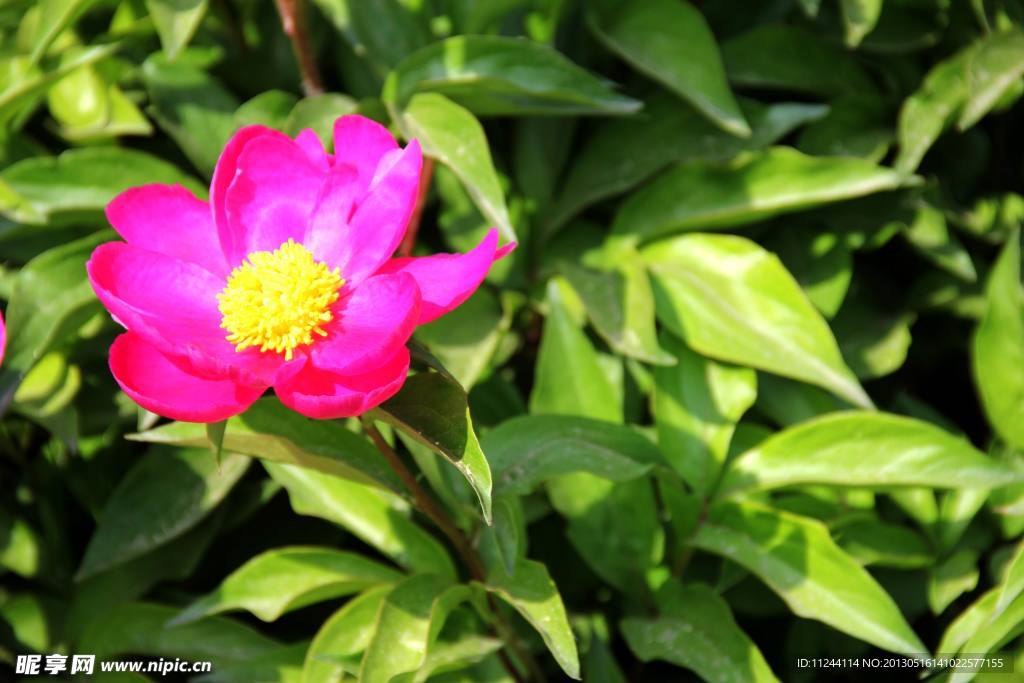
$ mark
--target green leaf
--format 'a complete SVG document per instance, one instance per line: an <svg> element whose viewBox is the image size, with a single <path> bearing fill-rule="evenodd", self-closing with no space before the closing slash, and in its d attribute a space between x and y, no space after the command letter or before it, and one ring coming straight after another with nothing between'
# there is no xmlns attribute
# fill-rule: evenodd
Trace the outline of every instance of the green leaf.
<svg viewBox="0 0 1024 683"><path fill-rule="evenodd" d="M687 2L678 0L650 0L622 3L611 0L594 0L588 3L588 18L597 36L608 48L617 53L642 72L659 81L688 102L723 130L740 137L750 137L751 131L728 85L715 37L700 11Z"/></svg>
<svg viewBox="0 0 1024 683"><path fill-rule="evenodd" d="M152 114L159 125L176 143L192 164L207 177L211 176L221 151L235 129L234 114L239 105L238 100L219 83L204 71L183 61L170 64L163 55L157 54L144 61L141 74L150 97Z"/></svg>
<svg viewBox="0 0 1024 683"><path fill-rule="evenodd" d="M35 21L36 31L31 44L31 59L32 63L38 63L58 36L72 26L97 0L41 0L38 6L38 14Z"/></svg>
<svg viewBox="0 0 1024 683"><path fill-rule="evenodd" d="M229 419L222 442L223 450L258 457L275 463L292 464L396 492L403 491L400 481L370 442L336 422L312 420L286 408L276 398L264 398L256 402L244 413ZM205 425L182 422L174 422L143 432L127 436L130 440L175 445L210 448L210 443Z"/></svg>
<svg viewBox="0 0 1024 683"><path fill-rule="evenodd" d="M504 195L495 170L487 140L482 127L472 113L441 94L425 93L414 96L401 111L393 113L396 121L405 138L419 140L425 154L444 164L458 177L482 214L494 224L505 239L511 241L516 239L505 202Z"/></svg>
<svg viewBox="0 0 1024 683"><path fill-rule="evenodd" d="M547 289L548 314L545 321L535 372L535 381L529 400L531 412L537 414L560 414L579 415L614 422L622 422L622 408L614 388L605 375L595 349L581 328L582 305L578 297L568 284L556 278L549 281Z"/></svg>
<svg viewBox="0 0 1024 683"><path fill-rule="evenodd" d="M868 34L875 28L881 15L883 6L883 0L842 0L841 5L845 30L845 41L847 46L852 47L858 46L864 38Z"/></svg>
<svg viewBox="0 0 1024 683"><path fill-rule="evenodd" d="M98 45L80 49L70 49L68 57L62 56L57 66L47 71L34 67L29 58L25 56L19 56L0 61L4 71L0 71L0 122L6 125L12 120L29 113L39 96L45 93L53 83L82 67L94 64L116 52L119 46L114 45Z"/></svg>
<svg viewBox="0 0 1024 683"><path fill-rule="evenodd" d="M967 64L966 79L967 99L959 113L957 127L962 131L974 125L994 107L1005 93L1024 76L1024 31L1019 26L1001 33L995 33L985 37Z"/></svg>
<svg viewBox="0 0 1024 683"><path fill-rule="evenodd" d="M971 351L974 376L986 415L998 434L1011 444L1024 448L1024 292L1021 285L1021 255L1019 231L1013 231L990 274L987 287L985 312L974 336Z"/></svg>
<svg viewBox="0 0 1024 683"><path fill-rule="evenodd" d="M878 378L891 374L904 365L912 340L910 329L914 317L910 314L892 313L879 309L859 296L852 296L847 298L831 323L844 359L859 379L865 380Z"/></svg>
<svg viewBox="0 0 1024 683"><path fill-rule="evenodd" d="M309 128L315 131L319 138L328 150L333 149L333 125L336 119L344 115L354 113L359 105L356 101L345 95L334 93L327 93L303 98L296 103L287 117L283 131L290 136L295 137L304 129Z"/></svg>
<svg viewBox="0 0 1024 683"><path fill-rule="evenodd" d="M971 635L961 649L961 653L973 655L985 655L996 650L1014 638L1019 632L1020 627L1024 620L1024 596L1019 596L1001 611L993 611L989 616L987 621ZM977 671L968 669L956 671L950 676L950 683L966 683L974 678Z"/></svg>
<svg viewBox="0 0 1024 683"><path fill-rule="evenodd" d="M343 666L327 657L355 658L365 650L373 638L381 605L393 586L385 585L369 589L342 606L322 624L309 646L306 656L300 683L334 683L343 677ZM358 670L358 660L351 665Z"/></svg>
<svg viewBox="0 0 1024 683"><path fill-rule="evenodd" d="M929 606L934 615L940 614L961 595L974 590L977 586L980 575L977 552L965 549L954 553L930 570L927 589Z"/></svg>
<svg viewBox="0 0 1024 683"><path fill-rule="evenodd" d="M658 519L658 506L651 483L645 477L617 483L583 472L578 472L555 477L547 482L548 493L553 507L568 520L566 536L583 559L604 581L620 590L633 595L644 595L646 578L663 560L665 541L664 529Z"/></svg>
<svg viewBox="0 0 1024 683"><path fill-rule="evenodd" d="M435 538L409 519L407 505L395 495L379 489L303 467L264 462L264 466L275 481L283 485L288 492L293 510L298 514L318 517L339 525L404 567L416 571L455 577L455 570L447 551Z"/></svg>
<svg viewBox="0 0 1024 683"><path fill-rule="evenodd" d="M146 0L146 6L156 28L164 51L172 61L193 37L207 10L209 0Z"/></svg>
<svg viewBox="0 0 1024 683"><path fill-rule="evenodd" d="M1004 577L1002 581L998 600L994 609L994 613L1003 613L1020 595L1024 594L1024 541L1018 547L1005 571Z"/></svg>
<svg viewBox="0 0 1024 683"><path fill-rule="evenodd" d="M907 569L929 567L934 561L934 555L927 540L919 533L905 527L870 518L864 519L853 518L848 521L841 522L833 528L840 547L864 565L869 565Z"/></svg>
<svg viewBox="0 0 1024 683"><path fill-rule="evenodd" d="M540 483L556 476L573 472L587 472L611 481L626 481L640 477L661 460L658 450L648 439L629 427L585 418L565 416L523 416L506 421L485 434L483 441L492 468L496 493L522 495L534 490Z"/></svg>
<svg viewBox="0 0 1024 683"><path fill-rule="evenodd" d="M403 109L415 93L427 91L447 96L477 115L489 116L536 114L543 115L597 114L612 115L633 113L642 106L640 102L614 92L606 81L589 73L549 47L526 40L499 36L463 35L433 43L403 60L389 76L384 88L383 99L390 104Z"/></svg>
<svg viewBox="0 0 1024 683"><path fill-rule="evenodd" d="M655 386L653 405L660 449L665 459L695 491L701 494L707 493L715 483L726 459L736 423L757 397L757 374L751 369L717 363L693 352L671 335L663 335L663 345L678 361L675 366L657 368L654 372Z"/></svg>
<svg viewBox="0 0 1024 683"><path fill-rule="evenodd" d="M148 655L212 661L214 671L231 663L240 663L255 659L279 647L278 643L239 623L223 617L215 617L176 626L168 626L168 622L179 612L176 608L149 603L127 603L106 610L90 627L76 646L76 650L96 655L97 660L113 659L120 654Z"/></svg>
<svg viewBox="0 0 1024 683"><path fill-rule="evenodd" d="M299 100L294 94L280 90L267 90L243 103L235 112L233 118L233 128L240 128L250 125L261 125L278 130L283 130L290 115Z"/></svg>
<svg viewBox="0 0 1024 683"><path fill-rule="evenodd" d="M503 313L500 301L489 289L482 287L457 308L432 322L417 328L415 337L425 344L458 382L468 390L484 375L509 325L508 317Z"/></svg>
<svg viewBox="0 0 1024 683"><path fill-rule="evenodd" d="M347 2L351 32L357 54L366 54L383 73L399 64L401 60L430 41L430 34L425 24L411 9L411 3L405 3L400 0L371 0L366 2Z"/></svg>
<svg viewBox="0 0 1024 683"><path fill-rule="evenodd" d="M833 542L826 527L817 521L749 504L719 503L711 507L707 519L694 536L693 543L697 547L730 559L757 576L782 598L797 616L818 620L854 637L888 651L911 655L927 652L891 598L860 565Z"/></svg>
<svg viewBox="0 0 1024 683"><path fill-rule="evenodd" d="M830 329L776 257L745 238L729 235L691 234L653 244L642 252L654 276L656 308L659 319L673 332L683 338L689 347L702 354L715 359L757 368L820 386L857 405L871 407L871 401L844 363Z"/></svg>
<svg viewBox="0 0 1024 683"><path fill-rule="evenodd" d="M398 585L385 597L377 617L376 629L363 657L358 680L368 683L388 683L401 674L415 672L422 666L450 611L460 603L469 599L471 592L468 586L451 584L450 579L429 575L421 575L408 578Z"/></svg>
<svg viewBox="0 0 1024 683"><path fill-rule="evenodd" d="M21 518L14 516L4 509L0 509L0 567L26 578L36 577L43 568L45 548L43 540L37 532Z"/></svg>
<svg viewBox="0 0 1024 683"><path fill-rule="evenodd" d="M151 183L182 183L194 191L199 190L198 185L179 169L166 162L141 151L112 147L94 147L68 150L56 157L32 157L13 164L0 172L0 212L15 221L36 224L47 223L60 219L66 222L78 219L96 219L114 196L131 187Z"/></svg>
<svg viewBox="0 0 1024 683"><path fill-rule="evenodd" d="M0 415L4 412L12 400L21 382L36 363L65 335L72 332L97 310L98 306L87 276L85 264L94 248L111 237L109 233L101 232L49 250L28 262L17 274L5 315L7 334L5 355L0 370Z"/></svg>
<svg viewBox="0 0 1024 683"><path fill-rule="evenodd" d="M757 149L771 144L806 122L821 118L828 110L822 105L787 103L764 105L748 100L741 101L743 111L753 130L750 138L741 138L725 133L710 123L693 109L667 93L659 91L647 100L643 111L633 116L601 121L572 161L563 187L555 203L546 215L542 230L550 236L582 209L604 198L629 190L670 164L697 160L726 162L742 151Z"/></svg>
<svg viewBox="0 0 1024 683"><path fill-rule="evenodd" d="M942 211L928 204L918 206L913 219L902 233L910 244L927 258L941 268L969 282L975 282L977 278L976 270L969 254L948 227Z"/></svg>
<svg viewBox="0 0 1024 683"><path fill-rule="evenodd" d="M684 164L664 173L628 199L620 208L613 223L613 232L640 241L648 241L683 231L719 229L756 222L777 215L806 209L900 187L908 180L897 172L855 157L812 157L787 147L777 147L743 155L726 165L697 162Z"/></svg>
<svg viewBox="0 0 1024 683"><path fill-rule="evenodd" d="M801 484L878 487L901 486L924 486L940 488L994 487L1020 480L1023 476L1004 464L977 451L968 442L926 422L884 413L850 411L831 414L802 423L778 433L734 460L723 484L723 490L733 493L751 489L768 489Z"/></svg>
<svg viewBox="0 0 1024 683"><path fill-rule="evenodd" d="M485 522L491 524L491 492L492 480L490 468L478 441L469 411L467 394L463 388L441 373L423 372L407 379L399 393L379 406L372 414L417 440L448 460L466 479L477 495Z"/></svg>
<svg viewBox="0 0 1024 683"><path fill-rule="evenodd" d="M219 466L207 450L161 448L153 450L141 458L119 483L105 505L98 527L90 541L77 574L80 580L137 557L179 536L193 527L221 502L248 468L251 459L238 455L225 455Z"/></svg>
<svg viewBox="0 0 1024 683"><path fill-rule="evenodd" d="M769 682L778 681L758 648L736 623L727 602L704 584L682 585L673 579L662 586L656 597L658 616L653 618L629 617L623 620L621 626L622 634L633 653L642 661L662 660L694 671L704 680L713 683Z"/></svg>
<svg viewBox="0 0 1024 683"><path fill-rule="evenodd" d="M580 676L579 659L575 639L571 630L561 597L545 566L539 562L523 559L518 562L514 574L508 575L498 566L487 579L486 588L511 606L538 631L551 653L568 677L579 680Z"/></svg>
<svg viewBox="0 0 1024 683"><path fill-rule="evenodd" d="M267 622L273 621L286 612L318 602L356 593L378 584L394 582L402 576L398 571L354 553L318 547L293 546L269 550L253 557L227 577L214 591L192 603L170 622L172 626L193 622L218 613L242 609Z"/></svg>
<svg viewBox="0 0 1024 683"><path fill-rule="evenodd" d="M580 298L595 329L607 342L611 348L626 356L657 365L671 365L675 360L658 346L655 324L654 298L645 265L635 250L630 249L616 255L614 268L599 271L566 263L561 270Z"/></svg>
<svg viewBox="0 0 1024 683"><path fill-rule="evenodd" d="M776 253L786 268L798 282L816 308L827 318L832 318L840 310L853 278L853 261L851 248L839 234L832 232L821 232L811 235L795 230L785 230L772 233L760 242L768 250Z"/></svg>
<svg viewBox="0 0 1024 683"><path fill-rule="evenodd" d="M849 93L873 92L875 88L871 79L854 57L825 37L798 27L777 23L765 23L722 44L722 55L729 79L737 85L761 88L771 88L827 96Z"/></svg>

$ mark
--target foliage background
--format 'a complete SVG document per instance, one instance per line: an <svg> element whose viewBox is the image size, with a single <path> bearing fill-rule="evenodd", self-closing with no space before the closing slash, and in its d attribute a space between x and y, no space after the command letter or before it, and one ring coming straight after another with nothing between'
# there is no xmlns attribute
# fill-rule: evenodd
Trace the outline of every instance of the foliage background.
<svg viewBox="0 0 1024 683"><path fill-rule="evenodd" d="M795 658L882 653L1002 653L1024 672L1024 483L1024 303L1020 285L1024 8L1017 0L800 0L685 2L681 0L316 0L307 10L308 45L327 93L305 95L293 48L274 3L231 0L7 0L0 5L0 289L10 334L0 393L0 665L27 651L213 660L215 681L466 680L582 676L586 680L815 680ZM238 126L258 121L293 134L310 126L326 140L333 118L353 111L376 117L406 139L417 137L436 162L415 247L419 253L467 249L493 224L521 246L461 310L427 327L416 340L420 372L373 418L471 544L482 569L474 575L415 505L356 423L313 423L266 400L222 428L161 422L117 393L104 357L117 328L91 295L83 265L95 243L112 238L101 209L118 191L144 182L182 182L202 195L222 144ZM974 674L933 671L937 679L970 680Z"/></svg>

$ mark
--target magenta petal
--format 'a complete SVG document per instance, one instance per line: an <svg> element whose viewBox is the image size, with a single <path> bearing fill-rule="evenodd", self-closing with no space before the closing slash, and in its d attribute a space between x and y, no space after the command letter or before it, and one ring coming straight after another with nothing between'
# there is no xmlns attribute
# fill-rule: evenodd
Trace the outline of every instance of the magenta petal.
<svg viewBox="0 0 1024 683"><path fill-rule="evenodd" d="M397 347L404 345L413 332L419 314L420 296L415 280L406 273L373 277L363 282L335 308L335 318L326 328L328 335L325 339L316 341L310 351L311 363L318 368L344 374L360 371L364 368L377 366L393 356Z"/></svg>
<svg viewBox="0 0 1024 683"><path fill-rule="evenodd" d="M515 247L514 243L497 250L498 234L492 229L476 248L465 254L439 254L427 257L398 258L389 261L379 270L379 274L405 272L415 277L422 299L418 324L425 324L454 309L466 300L479 286L486 276L493 262L505 255Z"/></svg>
<svg viewBox="0 0 1024 683"><path fill-rule="evenodd" d="M2 363L5 351L6 345L6 329L3 317L4 316L0 315L0 363Z"/></svg>
<svg viewBox="0 0 1024 683"><path fill-rule="evenodd" d="M191 373L189 368L176 359L167 356L135 334L129 332L119 336L111 347L109 361L110 369L121 388L137 403L146 409L168 418L191 422L216 422L240 413L261 396L265 388L241 385L226 377L218 378L201 377Z"/></svg>
<svg viewBox="0 0 1024 683"><path fill-rule="evenodd" d="M214 171L210 189L210 202L222 250L231 263L231 256L241 250L243 245L235 244L228 221L226 200L228 189L238 173L238 158L249 142L260 137L287 138L284 134L261 125L251 125L238 130L227 143L220 156Z"/></svg>
<svg viewBox="0 0 1024 683"><path fill-rule="evenodd" d="M335 120L333 132L335 162L349 164L357 170L361 184L364 188L368 186L382 157L388 152L398 149L396 141L384 126L371 119L357 115L347 115Z"/></svg>
<svg viewBox="0 0 1024 683"><path fill-rule="evenodd" d="M116 197L106 207L108 221L129 244L199 265L217 275L226 275L228 271L210 207L207 203L198 199L188 190L180 185L151 184L127 190Z"/></svg>
<svg viewBox="0 0 1024 683"><path fill-rule="evenodd" d="M308 365L299 373L285 381L275 385L275 391L284 405L309 417L320 419L330 419L360 415L373 408L397 393L406 380L410 357L407 347L400 346L392 357L379 367L358 374L344 375L327 371Z"/></svg>
<svg viewBox="0 0 1024 683"><path fill-rule="evenodd" d="M419 144L413 140L403 151L382 161L381 175L361 201L350 221L349 230L344 233L332 262L340 266L343 277L352 284L357 284L378 270L399 245L417 201L422 158Z"/></svg>
<svg viewBox="0 0 1024 683"><path fill-rule="evenodd" d="M343 245L348 241L349 223L359 191L358 184L358 174L352 166L336 164L330 169L320 191L303 243L318 261L324 262L332 268L345 266L336 259L343 253ZM346 273L342 272L343 277L348 277Z"/></svg>
<svg viewBox="0 0 1024 683"><path fill-rule="evenodd" d="M311 129L307 129L302 130L295 139L296 144L302 149L311 163L325 173L330 167L330 160L317 134Z"/></svg>
<svg viewBox="0 0 1024 683"><path fill-rule="evenodd" d="M122 243L108 243L97 247L87 265L90 281L100 301L122 325L165 353L190 359L197 371L232 373L232 377L247 384L270 384L284 362L281 356L252 349L238 353L226 339L226 332L220 328L221 316L217 306L216 294L224 287L224 280L196 265Z"/></svg>
<svg viewBox="0 0 1024 683"><path fill-rule="evenodd" d="M303 150L290 138L262 136L249 142L239 156L237 174L227 191L227 216L235 251L229 255L229 265L235 266L251 252L275 250L289 239L301 241L314 208L324 174L311 163Z"/></svg>

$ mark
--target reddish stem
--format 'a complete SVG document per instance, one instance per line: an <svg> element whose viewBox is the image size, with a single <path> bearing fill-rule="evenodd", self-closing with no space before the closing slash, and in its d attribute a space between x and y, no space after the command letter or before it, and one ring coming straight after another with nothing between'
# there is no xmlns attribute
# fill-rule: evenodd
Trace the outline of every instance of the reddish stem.
<svg viewBox="0 0 1024 683"><path fill-rule="evenodd" d="M303 0L275 0L282 22L283 30L290 40L298 63L302 79L303 90L307 96L322 94L324 90L307 31L305 12L305 6Z"/></svg>

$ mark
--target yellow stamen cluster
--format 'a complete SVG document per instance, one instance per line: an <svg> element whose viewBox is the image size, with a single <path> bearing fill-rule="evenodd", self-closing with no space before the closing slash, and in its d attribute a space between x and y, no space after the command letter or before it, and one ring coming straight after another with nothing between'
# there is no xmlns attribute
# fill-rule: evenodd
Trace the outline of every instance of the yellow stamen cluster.
<svg viewBox="0 0 1024 683"><path fill-rule="evenodd" d="M245 261L233 270L223 291L217 296L222 317L221 327L229 332L226 339L235 345L238 352L252 347L284 354L287 361L292 359L296 348L314 342L314 335L324 337L327 333L322 326L332 320L331 305L337 301L340 289L345 282L338 269L330 270L327 265L317 261L304 246L290 239L276 250L250 253Z"/></svg>

